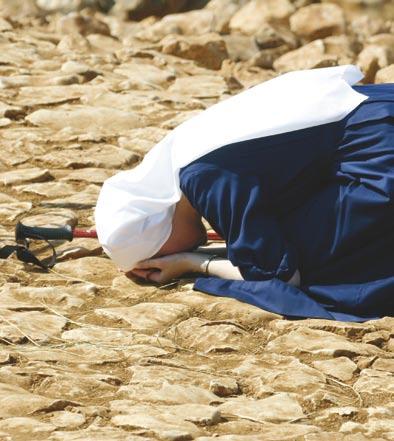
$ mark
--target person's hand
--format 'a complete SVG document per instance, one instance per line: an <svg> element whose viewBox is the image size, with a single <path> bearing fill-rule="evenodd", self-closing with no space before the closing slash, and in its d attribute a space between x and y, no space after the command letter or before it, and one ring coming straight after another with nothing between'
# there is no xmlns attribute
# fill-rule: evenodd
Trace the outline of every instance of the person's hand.
<svg viewBox="0 0 394 441"><path fill-rule="evenodd" d="M135 268L125 275L133 275L143 279L159 283L165 283L186 273L194 270L194 261L192 253L179 253L166 256L149 259L139 262Z"/></svg>

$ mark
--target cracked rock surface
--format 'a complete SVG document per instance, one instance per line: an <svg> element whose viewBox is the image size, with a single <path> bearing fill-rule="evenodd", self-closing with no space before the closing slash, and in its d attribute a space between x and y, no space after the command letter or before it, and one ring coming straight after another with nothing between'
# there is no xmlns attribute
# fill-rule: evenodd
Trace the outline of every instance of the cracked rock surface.
<svg viewBox="0 0 394 441"><path fill-rule="evenodd" d="M387 317L361 324L312 319L293 321L229 298L220 298L193 291L190 278L159 287L125 278L104 255L96 239L76 239L72 242L54 242L59 261L49 273L24 264L12 257L0 263L0 441L186 441L332 441L394 440L394 318ZM0 246L13 243L13 232L16 221L35 226L93 226L93 210L101 183L118 171L132 168L168 131L217 102L261 82L292 70L355 63L364 71L366 83L394 82L394 5L388 0L361 1L257 0L165 1L143 0L0 0Z"/></svg>

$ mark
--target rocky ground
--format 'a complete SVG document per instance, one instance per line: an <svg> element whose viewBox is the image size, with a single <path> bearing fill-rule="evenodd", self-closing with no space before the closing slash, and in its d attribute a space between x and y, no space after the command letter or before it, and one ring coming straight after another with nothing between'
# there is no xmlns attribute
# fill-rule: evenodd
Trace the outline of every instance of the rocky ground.
<svg viewBox="0 0 394 441"><path fill-rule="evenodd" d="M0 261L0 441L98 441L191 440L251 441L256 440L354 441L394 439L394 319L389 317L361 324L315 320L290 321L231 299L221 299L192 291L191 279L161 287L136 283L123 277L102 253L96 240L83 239L57 245L60 261L50 273L26 266L14 259ZM101 11L85 9L82 1L0 0L0 237L3 244L11 242L15 222L21 219L33 225L93 225L92 211L102 181L120 169L131 168L170 129L214 103L255 84L294 69L327 66L350 62L360 64L368 82L394 82L394 7L390 1L368 1L364 8L349 0L336 3L280 0L251 1L213 0L202 9L154 18L141 2L119 1L108 16L101 12L113 5L98 1ZM162 2L160 15L185 9L186 2ZM136 13L136 3L142 22L125 21Z"/></svg>

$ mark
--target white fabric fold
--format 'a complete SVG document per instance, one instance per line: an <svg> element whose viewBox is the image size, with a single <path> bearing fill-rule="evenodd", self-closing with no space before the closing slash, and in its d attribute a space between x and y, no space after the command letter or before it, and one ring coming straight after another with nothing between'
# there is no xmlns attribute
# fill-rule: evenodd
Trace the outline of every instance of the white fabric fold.
<svg viewBox="0 0 394 441"><path fill-rule="evenodd" d="M362 79L363 75L356 66L346 65L337 67L291 72L258 85L212 106L203 112L181 124L155 145L140 164L132 170L122 171L105 181L100 193L95 210L95 220L99 240L105 251L123 271L127 271L133 268L137 262L153 256L169 238L175 204L180 200L179 169L202 156L217 149L233 143L288 132L341 120L367 98L349 87Z"/></svg>

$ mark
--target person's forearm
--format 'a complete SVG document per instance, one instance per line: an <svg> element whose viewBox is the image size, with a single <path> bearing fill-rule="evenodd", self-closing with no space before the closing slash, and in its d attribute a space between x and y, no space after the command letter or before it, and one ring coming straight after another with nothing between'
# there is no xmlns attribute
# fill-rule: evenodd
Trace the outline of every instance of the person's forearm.
<svg viewBox="0 0 394 441"><path fill-rule="evenodd" d="M216 257L210 260L213 256L209 254L195 253L191 253L190 259L191 269L192 271L208 275L225 279L238 280L244 280L238 268L232 264L229 260L220 257Z"/></svg>

